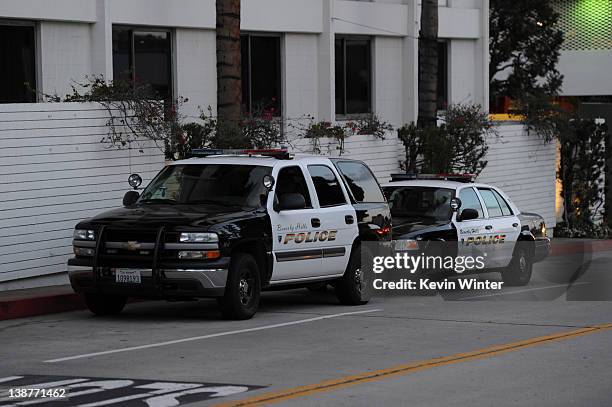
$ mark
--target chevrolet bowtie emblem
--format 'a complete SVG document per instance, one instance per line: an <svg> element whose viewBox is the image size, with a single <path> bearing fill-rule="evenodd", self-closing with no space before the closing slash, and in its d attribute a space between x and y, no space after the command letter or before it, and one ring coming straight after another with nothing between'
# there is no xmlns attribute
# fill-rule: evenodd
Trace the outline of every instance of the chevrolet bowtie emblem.
<svg viewBox="0 0 612 407"><path fill-rule="evenodd" d="M124 248L130 251L133 251L138 250L141 248L141 244L139 242L135 241L129 241L124 244Z"/></svg>

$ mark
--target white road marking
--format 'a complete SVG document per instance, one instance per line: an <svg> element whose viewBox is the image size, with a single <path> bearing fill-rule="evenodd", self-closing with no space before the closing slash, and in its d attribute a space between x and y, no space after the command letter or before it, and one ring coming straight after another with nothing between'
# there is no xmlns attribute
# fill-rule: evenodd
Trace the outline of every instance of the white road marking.
<svg viewBox="0 0 612 407"><path fill-rule="evenodd" d="M497 296L510 295L514 294L527 292L547 289L564 287L569 289L574 286L587 284L591 284L587 282L577 282L569 285L567 284L561 284L541 287L537 287L525 289L487 294L458 298L460 300L466 300L478 298L492 297Z"/></svg>
<svg viewBox="0 0 612 407"><path fill-rule="evenodd" d="M23 376L10 376L8 377L0 378L0 383L9 382L7 381L12 381L23 378Z"/></svg>
<svg viewBox="0 0 612 407"><path fill-rule="evenodd" d="M85 358L138 350L164 346L200 340L240 334L302 324L339 317L370 313L380 311L382 309L371 309L361 311L349 312L327 315L305 319L288 322L230 331L200 336L185 338L174 340L144 345L117 349L72 356L43 361L46 363L54 363Z"/></svg>

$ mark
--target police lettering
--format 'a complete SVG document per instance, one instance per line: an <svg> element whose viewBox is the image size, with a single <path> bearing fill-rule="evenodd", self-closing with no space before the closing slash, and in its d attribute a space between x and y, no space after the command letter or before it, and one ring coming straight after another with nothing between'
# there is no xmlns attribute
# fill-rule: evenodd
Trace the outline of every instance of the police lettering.
<svg viewBox="0 0 612 407"><path fill-rule="evenodd" d="M296 233L291 233L285 234L283 241L284 244L288 244L290 241L294 241L296 243L306 243L330 241L336 241L337 230L331 230L329 231L306 232Z"/></svg>

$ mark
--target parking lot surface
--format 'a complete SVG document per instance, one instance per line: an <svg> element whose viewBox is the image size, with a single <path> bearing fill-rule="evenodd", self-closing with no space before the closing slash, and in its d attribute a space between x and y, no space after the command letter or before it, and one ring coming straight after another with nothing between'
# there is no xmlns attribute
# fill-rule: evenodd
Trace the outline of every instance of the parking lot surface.
<svg viewBox="0 0 612 407"><path fill-rule="evenodd" d="M198 405L332 405L355 406L390 405L432 406L580 405L601 406L612 405L612 353L612 305L610 292L612 251L587 255L555 256L535 266L533 281L526 287L506 287L499 291L478 291L376 298L363 307L340 306L331 291L315 294L304 289L264 293L259 313L249 321L223 321L213 300L185 303L145 302L129 304L119 317L95 317L85 310L0 322L0 405L147 405L151 406ZM66 398L11 398L9 389L46 387L66 389ZM499 281L497 274L479 276Z"/></svg>

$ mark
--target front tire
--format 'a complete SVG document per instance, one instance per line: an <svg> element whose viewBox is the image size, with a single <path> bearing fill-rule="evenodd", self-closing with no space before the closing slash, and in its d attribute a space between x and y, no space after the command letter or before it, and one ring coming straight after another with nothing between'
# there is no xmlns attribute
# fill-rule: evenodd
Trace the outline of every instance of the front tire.
<svg viewBox="0 0 612 407"><path fill-rule="evenodd" d="M341 304L346 305L363 305L369 302L371 296L369 287L370 281L368 277L368 273L363 270L361 263L361 246L355 246L352 251L348 266L343 277L339 279L335 286L335 292L337 297Z"/></svg>
<svg viewBox="0 0 612 407"><path fill-rule="evenodd" d="M92 313L98 316L113 315L119 314L123 309L127 302L127 296L105 295L97 293L86 293L84 296L86 306Z"/></svg>
<svg viewBox="0 0 612 407"><path fill-rule="evenodd" d="M261 282L259 268L255 260L251 255L244 253L237 253L231 260L224 296L218 299L219 306L222 314L226 319L241 320L251 319L258 309L261 292Z"/></svg>
<svg viewBox="0 0 612 407"><path fill-rule="evenodd" d="M502 272L502 279L505 285L510 286L524 286L528 284L531 278L533 267L532 257L531 257L527 246L523 240L523 242L519 241L511 262L507 269Z"/></svg>

